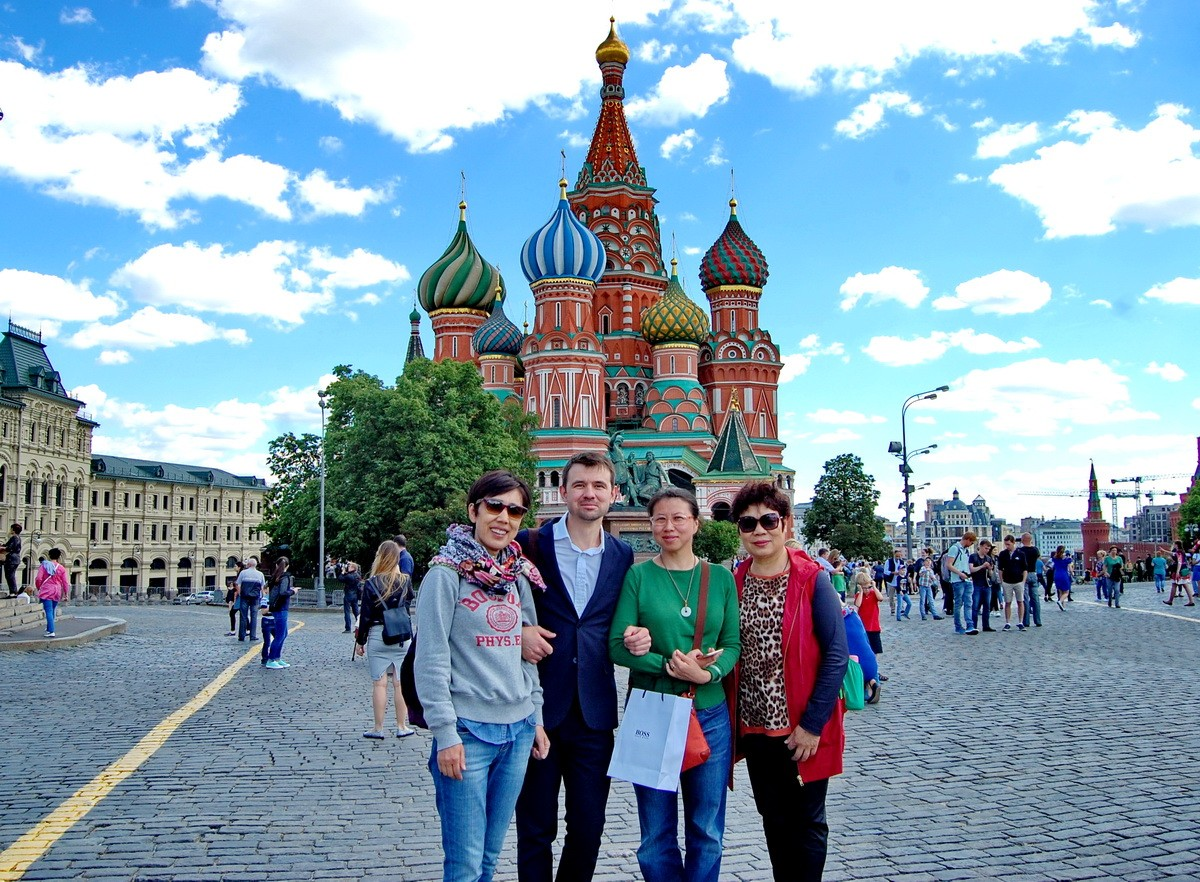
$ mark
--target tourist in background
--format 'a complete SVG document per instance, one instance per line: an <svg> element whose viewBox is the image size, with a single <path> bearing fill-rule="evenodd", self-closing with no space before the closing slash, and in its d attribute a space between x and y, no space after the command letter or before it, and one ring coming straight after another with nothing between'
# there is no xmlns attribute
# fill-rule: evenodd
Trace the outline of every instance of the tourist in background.
<svg viewBox="0 0 1200 882"><path fill-rule="evenodd" d="M4 576L7 584L9 597L16 597L19 592L16 574L20 567L22 546L21 534L23 529L21 524L15 523L10 526L10 533L5 543Z"/></svg>
<svg viewBox="0 0 1200 882"><path fill-rule="evenodd" d="M238 634L238 642L244 642L248 633L251 643L255 641L260 602L266 577L257 569L258 559L252 556L245 561L245 568L236 576L235 583L238 590L239 617Z"/></svg>
<svg viewBox="0 0 1200 882"><path fill-rule="evenodd" d="M349 633L353 630L358 618L361 587L361 577L357 563L351 562L346 565L346 569L339 577L339 581L342 585L343 595L344 632Z"/></svg>
<svg viewBox="0 0 1200 882"><path fill-rule="evenodd" d="M266 644L268 637L264 627L264 652L266 656L265 666L270 669L283 669L291 666L281 659L282 648L288 633L288 621L291 598L295 595L294 579L289 571L290 563L288 557L279 557L276 562L272 575L269 593L268 613L273 620L273 625L269 648Z"/></svg>
<svg viewBox="0 0 1200 882"><path fill-rule="evenodd" d="M918 609L922 621L926 620L926 609L935 621L944 618L936 613L935 594L938 584L938 577L933 565L933 558L927 555L921 561L918 573Z"/></svg>
<svg viewBox="0 0 1200 882"><path fill-rule="evenodd" d="M532 499L526 482L505 469L482 475L467 492L467 510L472 526L453 524L447 530L447 542L432 559L418 595L416 617L419 646L414 665L415 683L433 739L429 762L441 826L444 882L490 882L525 778L530 753L539 760L545 758L551 746L542 727L542 694L536 665L521 660L521 624L538 624L532 593L545 587L537 570L514 541Z"/></svg>
<svg viewBox="0 0 1200 882"><path fill-rule="evenodd" d="M1021 543L1016 552L1022 555L1026 574L1025 591L1025 608L1022 620L1024 626L1027 630L1032 622L1036 627L1041 627L1042 587L1040 583L1041 561L1040 550L1033 543L1032 533L1026 532L1021 535Z"/></svg>
<svg viewBox="0 0 1200 882"><path fill-rule="evenodd" d="M982 616L982 631L987 632L995 631L990 625L991 578L997 562L992 554L993 544L987 538L980 540L977 551L969 556L969 563L972 586L971 621L967 634L979 634L979 621Z"/></svg>
<svg viewBox="0 0 1200 882"><path fill-rule="evenodd" d="M1073 564L1071 555L1067 553L1064 546L1060 545L1056 549L1051 560L1053 571L1052 578L1054 587L1057 593L1056 601L1059 608L1065 611L1064 603L1069 597L1071 589L1073 573Z"/></svg>
<svg viewBox="0 0 1200 882"><path fill-rule="evenodd" d="M720 680L730 672L740 657L738 598L733 575L723 567L703 563L693 551L693 541L700 527L699 508L693 493L673 486L661 489L646 503L653 538L661 550L654 558L632 566L626 575L610 629L609 648L613 661L630 669L629 687L679 696L694 690L694 708L712 754L705 762L680 774L684 815L685 858L678 846L678 794L634 784L641 835L637 858L646 882L716 882L720 878L727 791L732 758L730 717ZM651 639L651 651L637 656L624 644L630 629L647 628ZM693 649L704 570L708 570L708 590L701 647Z"/></svg>
<svg viewBox="0 0 1200 882"><path fill-rule="evenodd" d="M962 536L960 541L951 546L947 554L946 566L950 573L951 589L953 593L953 613L956 633L960 634L979 633L970 623L973 595L970 568L970 549L977 539L977 535L969 529Z"/></svg>
<svg viewBox="0 0 1200 882"><path fill-rule="evenodd" d="M1188 558L1180 541L1176 541L1171 552L1168 568L1172 583L1169 598L1162 603L1172 605L1177 594L1187 596L1188 600L1187 606L1194 606L1194 595L1191 585L1191 578Z"/></svg>
<svg viewBox="0 0 1200 882"><path fill-rule="evenodd" d="M1124 559L1117 546L1113 545L1104 559L1104 564L1107 582L1107 589L1108 607L1120 608L1120 597L1123 590L1124 572Z"/></svg>
<svg viewBox="0 0 1200 882"><path fill-rule="evenodd" d="M822 879L828 844L826 797L829 778L842 772L844 740L843 723L844 704L838 697L847 666L847 638L840 605L829 578L803 551L787 549L785 541L793 526L789 497L768 481L744 484L731 504L731 513L751 558L737 570L743 655L727 689L735 731L736 757L744 756L756 806L761 816L775 882ZM875 599L876 619L881 596L865 566L854 584ZM877 700L878 688L867 692Z"/></svg>
<svg viewBox="0 0 1200 882"><path fill-rule="evenodd" d="M49 559L40 564L35 579L35 583L46 617L46 631L44 636L52 638L56 636L56 612L58 604L69 596L70 590L66 569L60 562L61 550L56 547L48 551Z"/></svg>
<svg viewBox="0 0 1200 882"><path fill-rule="evenodd" d="M388 683L391 683L396 722L395 736L401 738L414 734L407 724L407 708L400 689L400 668L411 641L388 644L383 641L384 610L410 606L412 594L412 579L401 571L401 548L392 540L381 543L377 550L368 580L365 584L355 638L355 653L357 657L367 656L372 688L373 728L363 733L363 738L384 739L383 727L388 701Z"/></svg>

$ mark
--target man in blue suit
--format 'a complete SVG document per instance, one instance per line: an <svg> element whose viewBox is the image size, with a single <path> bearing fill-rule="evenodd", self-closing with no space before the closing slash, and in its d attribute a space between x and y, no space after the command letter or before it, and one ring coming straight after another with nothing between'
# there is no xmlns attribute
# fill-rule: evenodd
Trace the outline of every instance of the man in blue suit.
<svg viewBox="0 0 1200 882"><path fill-rule="evenodd" d="M566 789L566 832L557 878L561 882L590 882L595 870L605 818L609 784L608 771L617 723L617 697L613 666L607 648L608 634L625 574L634 561L631 546L603 530L603 519L616 498L615 469L607 454L589 451L573 455L563 470L562 487L568 515L517 536L527 556L539 567L548 588L534 593L539 625L523 628L523 657L538 664L543 696L543 722L553 748L544 760L530 762L516 809L519 882L550 882L553 872L553 845L558 833L558 796L561 783Z"/></svg>

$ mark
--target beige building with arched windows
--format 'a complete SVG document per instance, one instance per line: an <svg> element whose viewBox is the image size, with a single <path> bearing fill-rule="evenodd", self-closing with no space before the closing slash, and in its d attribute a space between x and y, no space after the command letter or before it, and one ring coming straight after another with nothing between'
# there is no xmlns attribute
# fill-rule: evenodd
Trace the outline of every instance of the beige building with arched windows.
<svg viewBox="0 0 1200 882"><path fill-rule="evenodd" d="M54 546L62 549L74 596L81 596L85 585L92 596L165 596L224 586L225 576L236 572L236 562L260 550L268 538L258 531L267 482L257 477L239 476L214 468L92 454L92 434L97 426L80 401L70 397L48 358L40 333L9 322L0 347L0 529L6 537L13 522L23 524L22 566L18 573L19 584L32 584L38 559Z"/></svg>

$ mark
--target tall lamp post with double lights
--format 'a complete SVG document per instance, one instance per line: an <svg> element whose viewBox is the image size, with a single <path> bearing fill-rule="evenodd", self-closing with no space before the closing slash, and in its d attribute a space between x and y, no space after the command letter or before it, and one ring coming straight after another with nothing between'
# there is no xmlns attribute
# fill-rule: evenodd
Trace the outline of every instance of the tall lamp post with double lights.
<svg viewBox="0 0 1200 882"><path fill-rule="evenodd" d="M321 414L321 433L319 457L319 515L318 560L316 580L316 603L318 609L323 609L325 605L324 563L325 559L325 485L326 471L325 448L325 412L328 405L329 392L322 388L318 393L318 401Z"/></svg>
<svg viewBox="0 0 1200 882"><path fill-rule="evenodd" d="M916 456L927 453L936 448L936 443L911 452L907 449L906 422L906 414L909 407L918 402L936 399L938 393L949 391L949 387L945 385L911 395L904 401L901 411L902 440L898 443L893 441L889 445L888 452L898 457L901 461L899 468L904 484L904 509L906 540L906 561L911 560L913 552L912 525L911 496L915 489L910 482L912 470L908 462Z"/></svg>

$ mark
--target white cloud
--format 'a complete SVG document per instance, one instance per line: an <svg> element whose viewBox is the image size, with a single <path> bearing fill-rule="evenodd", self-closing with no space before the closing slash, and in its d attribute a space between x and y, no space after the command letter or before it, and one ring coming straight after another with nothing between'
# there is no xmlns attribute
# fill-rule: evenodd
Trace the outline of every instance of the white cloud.
<svg viewBox="0 0 1200 882"><path fill-rule="evenodd" d="M318 141L319 148L324 152L330 155L340 153L343 149L344 145L341 139L335 136L322 136Z"/></svg>
<svg viewBox="0 0 1200 882"><path fill-rule="evenodd" d="M1094 27L1086 30L1094 45L1101 46L1115 46L1125 49L1134 47L1140 39L1140 34L1121 24L1117 23L1104 27Z"/></svg>
<svg viewBox="0 0 1200 882"><path fill-rule="evenodd" d="M20 56L27 63L32 64L37 63L44 47L44 41L39 41L37 45L27 43L18 36L15 36L8 42L14 52Z"/></svg>
<svg viewBox="0 0 1200 882"><path fill-rule="evenodd" d="M1015 123L1002 126L996 131L981 137L978 142L975 156L981 159L1006 157L1017 150L1036 143L1042 138L1037 123L1022 124Z"/></svg>
<svg viewBox="0 0 1200 882"><path fill-rule="evenodd" d="M354 188L345 180L331 181L325 172L318 169L305 178L297 182L296 188L299 199L310 207L315 216L345 215L357 217L361 215L369 205L385 201L389 195L387 189L379 190L368 187Z"/></svg>
<svg viewBox="0 0 1200 882"><path fill-rule="evenodd" d="M868 304L875 304L890 300L896 301L909 308L918 307L930 290L922 281L919 271L890 265L876 273L857 273L842 284L839 290L843 297L839 307L844 311L852 310L864 296L868 297Z"/></svg>
<svg viewBox="0 0 1200 882"><path fill-rule="evenodd" d="M896 111L911 117L919 117L926 111L920 103L913 101L910 95L904 92L889 91L872 94L867 101L855 107L848 118L837 122L834 128L837 133L853 139L858 139L883 125L884 116L887 111Z"/></svg>
<svg viewBox="0 0 1200 882"><path fill-rule="evenodd" d="M582 149L590 146L590 138L584 134L567 130L564 130L557 135L561 139L570 147L576 149Z"/></svg>
<svg viewBox="0 0 1200 882"><path fill-rule="evenodd" d="M201 343L219 339L234 345L247 345L250 339L244 329L221 329L194 316L175 313L164 313L153 307L145 307L124 320L112 324L96 323L88 324L68 339L67 344L75 348L116 347L149 350ZM105 362L101 354L101 363L123 363L129 360L127 351L124 360L119 362Z"/></svg>
<svg viewBox="0 0 1200 882"><path fill-rule="evenodd" d="M721 23L725 30L736 29L741 35L733 43L733 57L739 66L767 77L777 87L804 93L815 93L827 83L850 88L869 87L922 56L935 56L951 62L970 61L1019 60L1040 51L1053 51L1069 41L1096 43L1111 35L1097 32L1098 18L1109 10L1089 0L1017 0L1002 4L947 5L941 2L881 3L870 0L847 0L834 4L790 4L736 3L723 13L737 15L736 21Z"/></svg>
<svg viewBox="0 0 1200 882"><path fill-rule="evenodd" d="M936 425L937 421L934 417L920 415L913 417L913 421L918 424L931 425Z"/></svg>
<svg viewBox="0 0 1200 882"><path fill-rule="evenodd" d="M697 256L704 253L705 249L695 246L686 246L682 248L682 252L686 255L691 256Z"/></svg>
<svg viewBox="0 0 1200 882"><path fill-rule="evenodd" d="M1143 294L1143 300L1154 300L1173 305L1200 305L1200 279L1179 277L1169 282L1156 285Z"/></svg>
<svg viewBox="0 0 1200 882"><path fill-rule="evenodd" d="M651 39L641 44L637 49L635 54L642 61L649 63L663 63L676 55L678 48L675 44L661 42L657 39Z"/></svg>
<svg viewBox="0 0 1200 882"><path fill-rule="evenodd" d="M730 88L726 62L704 52L687 66L672 65L665 70L659 82L648 96L629 99L625 102L627 118L652 125L672 126L687 118L704 116L713 105L721 103L727 99Z"/></svg>
<svg viewBox="0 0 1200 882"><path fill-rule="evenodd" d="M1200 397L1198 397L1192 401L1192 407L1195 409L1200 410Z"/></svg>
<svg viewBox="0 0 1200 882"><path fill-rule="evenodd" d="M663 142L660 148L660 155L665 159L670 159L677 153L681 152L685 155L692 151L698 139L697 131L693 128L689 128L685 131L669 135Z"/></svg>
<svg viewBox="0 0 1200 882"><path fill-rule="evenodd" d="M727 165L728 161L724 153L724 146L721 138L716 138L708 155L704 161L707 166L714 166Z"/></svg>
<svg viewBox="0 0 1200 882"><path fill-rule="evenodd" d="M790 381L806 373L812 361L812 356L800 353L799 354L781 355L782 368L779 380L781 385Z"/></svg>
<svg viewBox="0 0 1200 882"><path fill-rule="evenodd" d="M308 270L326 274L322 282L325 288L361 288L382 283L402 284L412 278L406 267L358 247L345 257L336 257L325 248L314 248L308 252Z"/></svg>
<svg viewBox="0 0 1200 882"><path fill-rule="evenodd" d="M846 443L861 440L862 436L854 431L844 427L841 427L834 431L818 434L811 439L811 444L821 444Z"/></svg>
<svg viewBox="0 0 1200 882"><path fill-rule="evenodd" d="M1050 302L1051 290L1049 284L1023 271L1000 270L990 274L963 282L956 287L954 296L944 296L932 301L932 308L939 310L952 310L969 308L976 314L1012 315L1034 312Z"/></svg>
<svg viewBox="0 0 1200 882"><path fill-rule="evenodd" d="M917 365L937 360L953 347L974 355L1011 354L1040 348L1040 342L1026 336L1019 340L1006 341L989 333L981 333L968 328L953 332L936 331L909 338L883 335L872 337L862 351L879 363L894 367Z"/></svg>
<svg viewBox="0 0 1200 882"><path fill-rule="evenodd" d="M1113 304L1109 301L1105 299L1096 299L1089 301L1089 305L1111 310L1113 308Z"/></svg>
<svg viewBox="0 0 1200 882"><path fill-rule="evenodd" d="M995 368L974 370L951 383L951 391L922 406L935 411L980 414L983 428L1007 436L1047 438L1070 434L1082 427L1101 427L1117 423L1131 425L1160 420L1156 413L1134 409L1128 386L1129 380L1100 359L1082 359L1058 362L1048 358L1036 358ZM1001 400L1006 406L999 410L995 404Z"/></svg>
<svg viewBox="0 0 1200 882"><path fill-rule="evenodd" d="M839 411L827 408L823 408L804 415L808 421L823 424L839 425L843 426L852 425L879 424L887 422L885 417L877 415L868 415L854 411Z"/></svg>
<svg viewBox="0 0 1200 882"><path fill-rule="evenodd" d="M1178 382L1186 378L1187 373L1177 365L1170 362L1166 362L1161 365L1153 361L1144 369L1147 374L1156 375L1168 382Z"/></svg>
<svg viewBox="0 0 1200 882"><path fill-rule="evenodd" d="M991 462L992 458L999 452L999 448L991 444L983 443L974 445L966 444L952 444L938 447L925 456L926 462L939 464L984 463Z"/></svg>
<svg viewBox="0 0 1200 882"><path fill-rule="evenodd" d="M117 365L129 363L132 359L130 353L124 350L105 350L100 352L97 358L97 363L104 365Z"/></svg>
<svg viewBox="0 0 1200 882"><path fill-rule="evenodd" d="M1064 139L1038 149L1035 158L998 167L988 179L1010 195L1032 206L1042 221L1047 238L1106 234L1121 224L1138 225L1151 230L1200 224L1200 160L1194 151L1200 131L1182 120L1190 111L1177 105L1159 104L1154 117L1141 131L1125 128L1109 114L1075 111L1057 126Z"/></svg>
<svg viewBox="0 0 1200 882"><path fill-rule="evenodd" d="M111 292L100 295L92 293L90 280L77 283L56 276L18 269L0 269L0 308L18 323L39 322L46 316L54 316L77 321L92 321L117 315L123 306L121 300Z"/></svg>
<svg viewBox="0 0 1200 882"><path fill-rule="evenodd" d="M59 21L63 24L90 24L95 22L95 18L91 10L86 7L79 7L72 9L64 7L60 12Z"/></svg>
<svg viewBox="0 0 1200 882"><path fill-rule="evenodd" d="M956 173L952 178L952 183L957 184L977 183L981 178L962 173Z"/></svg>
<svg viewBox="0 0 1200 882"><path fill-rule="evenodd" d="M783 365L779 380L780 384L784 384L806 373L814 358L821 356L843 356L845 351L843 344L838 341L822 346L819 335L811 334L801 340L798 345L801 352L790 354L781 354L781 361Z"/></svg>

